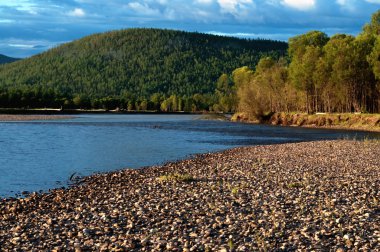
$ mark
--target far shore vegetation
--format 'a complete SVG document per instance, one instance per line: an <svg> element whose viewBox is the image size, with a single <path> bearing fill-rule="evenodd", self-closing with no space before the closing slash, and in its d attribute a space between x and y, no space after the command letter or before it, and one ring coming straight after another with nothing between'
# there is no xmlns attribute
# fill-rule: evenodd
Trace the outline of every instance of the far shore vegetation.
<svg viewBox="0 0 380 252"><path fill-rule="evenodd" d="M235 113L231 119L233 121L256 123L265 123L273 125L290 126L316 127L342 129L360 130L380 132L380 114L349 113L319 113L313 114L293 112L283 112L267 114L258 119L250 117L245 112L238 112L240 113Z"/></svg>
<svg viewBox="0 0 380 252"><path fill-rule="evenodd" d="M338 34L331 37L320 31L313 31L290 38L288 43L266 40L249 40L194 33L154 29L133 29L97 34L57 47L37 56L0 66L0 107L28 109L48 107L63 110L77 109L110 110L118 111L197 112L236 113L234 119L286 125L310 125L322 126L370 124L374 128L379 127L380 99L380 10L373 14L370 22L364 25L361 33L357 36ZM346 118L346 113L361 114ZM369 118L363 114L373 114Z"/></svg>

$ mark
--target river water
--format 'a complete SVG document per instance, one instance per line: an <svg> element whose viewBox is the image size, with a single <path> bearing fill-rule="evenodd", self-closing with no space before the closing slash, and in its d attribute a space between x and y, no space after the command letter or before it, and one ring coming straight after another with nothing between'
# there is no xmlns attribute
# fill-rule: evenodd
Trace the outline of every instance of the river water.
<svg viewBox="0 0 380 252"><path fill-rule="evenodd" d="M0 197L9 197L17 195L23 191L37 191L66 186L72 174L83 176L99 172L103 172L126 168L135 168L163 163L185 158L193 154L211 152L244 145L255 145L331 139L354 138L358 139L371 138L380 138L380 133L373 133L349 131L284 127L213 121L198 120L200 116L194 115L120 115L105 114L101 115L82 115L73 119L50 121L0 122Z"/></svg>

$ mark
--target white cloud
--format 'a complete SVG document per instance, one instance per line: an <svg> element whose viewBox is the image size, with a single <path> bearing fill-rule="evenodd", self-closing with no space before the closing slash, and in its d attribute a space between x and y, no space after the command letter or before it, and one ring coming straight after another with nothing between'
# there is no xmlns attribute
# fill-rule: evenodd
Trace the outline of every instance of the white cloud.
<svg viewBox="0 0 380 252"><path fill-rule="evenodd" d="M348 0L336 0L336 3L340 5L345 6L348 2Z"/></svg>
<svg viewBox="0 0 380 252"><path fill-rule="evenodd" d="M376 4L380 4L380 0L364 0L367 2Z"/></svg>
<svg viewBox="0 0 380 252"><path fill-rule="evenodd" d="M14 20L6 19L0 19L0 24L10 24L16 22Z"/></svg>
<svg viewBox="0 0 380 252"><path fill-rule="evenodd" d="M93 0L76 0L74 1L82 4L83 3L93 3Z"/></svg>
<svg viewBox="0 0 380 252"><path fill-rule="evenodd" d="M84 10L80 8L75 8L75 9L69 12L68 13L69 16L80 17L84 17L86 14Z"/></svg>
<svg viewBox="0 0 380 252"><path fill-rule="evenodd" d="M29 0L20 0L16 1L12 0L2 0L0 3L0 7L3 6L13 8L18 11L25 12L34 15L38 14L37 11L36 4Z"/></svg>
<svg viewBox="0 0 380 252"><path fill-rule="evenodd" d="M208 31L210 32L206 32L206 33L214 35L222 36L237 37L258 37L263 34L251 33L245 33L241 32L233 33L220 32L216 31Z"/></svg>
<svg viewBox="0 0 380 252"><path fill-rule="evenodd" d="M33 45L23 44L8 44L8 46L13 47L19 48L22 49L29 49L34 47Z"/></svg>
<svg viewBox="0 0 380 252"><path fill-rule="evenodd" d="M156 9L151 8L150 6L146 4L147 3L142 4L138 2L132 2L128 4L128 8L139 14L141 14L145 16L155 16L160 14L160 11Z"/></svg>
<svg viewBox="0 0 380 252"><path fill-rule="evenodd" d="M158 3L162 5L165 5L169 2L166 0L157 0Z"/></svg>
<svg viewBox="0 0 380 252"><path fill-rule="evenodd" d="M352 12L353 12L357 11L358 7L357 9L357 4L355 0L336 0L336 3L341 6L341 7L347 11Z"/></svg>
<svg viewBox="0 0 380 252"><path fill-rule="evenodd" d="M195 0L196 3L203 4L207 4L205 5L213 3L214 0Z"/></svg>
<svg viewBox="0 0 380 252"><path fill-rule="evenodd" d="M272 6L278 6L279 2L279 0L265 0L265 3Z"/></svg>
<svg viewBox="0 0 380 252"><path fill-rule="evenodd" d="M12 48L16 48L22 50L37 50L41 48L46 48L44 49L50 48L58 44L63 43L61 42L54 42L46 40L28 40L12 38L8 38L6 39L1 39L0 42L0 47L5 48L3 47Z"/></svg>
<svg viewBox="0 0 380 252"><path fill-rule="evenodd" d="M313 9L315 6L315 4L316 0L283 0L282 3L283 4L292 8L293 8L304 11L307 10ZM343 0L337 0L340 1L345 1Z"/></svg>
<svg viewBox="0 0 380 252"><path fill-rule="evenodd" d="M222 12L227 13L237 14L239 8L239 10L247 8L247 4L253 4L253 1L251 0L217 0L221 8Z"/></svg>
<svg viewBox="0 0 380 252"><path fill-rule="evenodd" d="M286 41L290 37L294 36L294 34L288 33L248 33L242 32L232 33L213 31L208 31L210 32L206 32L206 33L214 35L232 37L237 37L244 38L248 39L257 38L269 39Z"/></svg>

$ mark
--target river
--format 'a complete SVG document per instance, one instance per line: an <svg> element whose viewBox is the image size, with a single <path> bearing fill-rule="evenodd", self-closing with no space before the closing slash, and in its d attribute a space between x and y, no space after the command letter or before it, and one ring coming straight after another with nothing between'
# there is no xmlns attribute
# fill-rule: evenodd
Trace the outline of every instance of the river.
<svg viewBox="0 0 380 252"><path fill-rule="evenodd" d="M358 139L371 138L380 138L380 133L288 127L280 127L265 125L255 125L239 123L199 120L199 115L125 115L104 114L100 115L81 115L73 119L44 121L12 122L0 122L0 197L18 196L23 191L45 191L49 189L66 186L71 175L80 176L90 175L97 172L105 172L125 168L134 168L159 164L188 157L193 154L217 151L239 146L283 143L329 139L354 138Z"/></svg>

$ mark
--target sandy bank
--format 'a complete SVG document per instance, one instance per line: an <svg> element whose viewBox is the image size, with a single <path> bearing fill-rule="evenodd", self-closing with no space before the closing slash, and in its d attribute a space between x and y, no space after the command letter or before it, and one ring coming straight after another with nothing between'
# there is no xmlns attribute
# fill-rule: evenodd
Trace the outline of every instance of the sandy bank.
<svg viewBox="0 0 380 252"><path fill-rule="evenodd" d="M321 141L290 144L238 148L218 153L201 155L192 159L138 170L126 170L87 177L82 185L65 190L55 190L47 194L37 194L25 199L3 201L0 205L0 247L4 250L17 249L27 251L55 250L74 251L114 250L119 251L257 251L261 248L270 251L311 251L342 251L360 249L374 251L380 247L380 141Z"/></svg>
<svg viewBox="0 0 380 252"><path fill-rule="evenodd" d="M0 122L3 121L23 121L42 120L49 120L68 119L73 118L73 116L55 115L20 115L4 114L0 114Z"/></svg>

